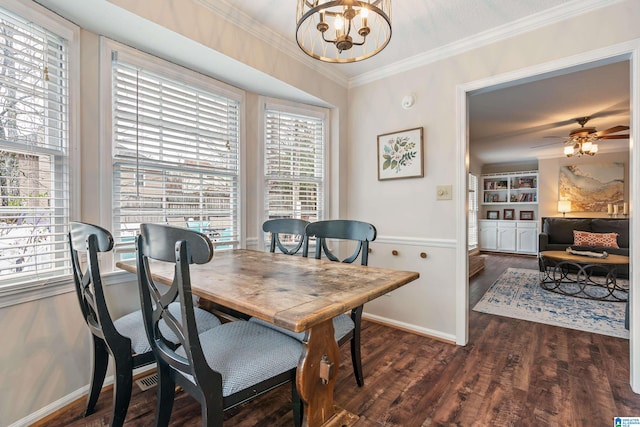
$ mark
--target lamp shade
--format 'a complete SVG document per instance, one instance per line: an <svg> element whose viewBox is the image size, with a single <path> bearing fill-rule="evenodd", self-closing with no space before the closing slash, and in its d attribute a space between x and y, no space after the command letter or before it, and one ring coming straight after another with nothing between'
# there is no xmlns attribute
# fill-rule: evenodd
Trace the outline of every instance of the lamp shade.
<svg viewBox="0 0 640 427"><path fill-rule="evenodd" d="M567 200L559 200L558 203L558 212L565 214L566 213L571 211L571 201Z"/></svg>

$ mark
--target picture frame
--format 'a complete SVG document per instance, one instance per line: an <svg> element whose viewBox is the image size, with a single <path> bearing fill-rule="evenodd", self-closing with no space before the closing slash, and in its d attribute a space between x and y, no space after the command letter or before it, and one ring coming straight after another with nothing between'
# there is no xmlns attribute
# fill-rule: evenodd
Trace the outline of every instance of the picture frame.
<svg viewBox="0 0 640 427"><path fill-rule="evenodd" d="M495 220L499 219L499 211L490 210L488 211L487 212L487 219L495 219Z"/></svg>
<svg viewBox="0 0 640 427"><path fill-rule="evenodd" d="M377 149L378 181L386 180L424 177L423 131L423 127L419 127L390 133L377 135Z"/></svg>
<svg viewBox="0 0 640 427"><path fill-rule="evenodd" d="M522 220L534 220L534 211L520 211L520 214L519 219Z"/></svg>
<svg viewBox="0 0 640 427"><path fill-rule="evenodd" d="M503 212L503 219L506 220L514 220L515 218L515 210L513 209L504 209Z"/></svg>

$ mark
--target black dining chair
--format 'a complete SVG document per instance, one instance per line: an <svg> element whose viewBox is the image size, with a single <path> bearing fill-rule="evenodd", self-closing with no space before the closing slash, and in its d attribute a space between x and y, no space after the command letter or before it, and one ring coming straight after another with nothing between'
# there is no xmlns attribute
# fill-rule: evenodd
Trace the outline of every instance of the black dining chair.
<svg viewBox="0 0 640 427"><path fill-rule="evenodd" d="M306 228L306 234L308 238L315 237L316 241L315 248L315 259L321 259L323 253L330 261L349 263L355 262L359 256L361 265L368 266L368 255L369 243L375 240L377 232L375 227L371 224L364 222L352 220L328 220L310 223ZM361 387L365 384L362 368L360 344L361 328L361 322L363 306L359 306L352 310L350 315L343 314L334 319L334 327L339 347L350 341L352 364L357 384ZM327 243L327 239L341 241L352 241L356 243L354 251L348 257L341 259L330 248ZM345 325L351 326L348 331L344 333Z"/></svg>
<svg viewBox="0 0 640 427"><path fill-rule="evenodd" d="M98 253L111 251L115 242L110 232L99 226L78 222L70 222L69 240L76 292L84 319L91 333L93 343L92 354L92 376L84 416L93 413L105 379L110 354L114 358L115 374L111 422L111 426L122 426L126 417L131 395L133 369L156 362L146 335L141 311L139 310L113 320L106 302L98 261ZM203 310L197 309L198 325L203 331L220 324L218 318ZM171 310L179 315L180 311L180 304L173 304ZM86 261L81 262L81 253L86 253ZM172 343L178 342L176 338L171 337Z"/></svg>
<svg viewBox="0 0 640 427"><path fill-rule="evenodd" d="M270 252L274 253L277 247L279 251L287 255L296 255L302 248L302 256L307 256L308 246L308 239L305 233L305 229L309 222L305 220L292 218L283 218L279 219L274 219L265 221L262 227L264 232L270 233ZM282 236L291 236L298 242L292 247L287 247L282 241Z"/></svg>
<svg viewBox="0 0 640 427"><path fill-rule="evenodd" d="M300 426L302 418L302 403L297 391L295 382L296 370L301 351L301 344L288 336L258 324L241 320L225 323L200 334L194 326L193 310L190 304L184 304L192 299L190 264L206 264L213 258L213 247L210 241L204 234L185 229L155 224L142 224L140 234L136 240L138 281L147 335L157 359L159 381L156 414L156 426L167 426L171 416L176 384L200 402L203 426L221 427L224 411L249 400L287 382L292 382L292 396L295 426ZM152 276L152 260L175 264L175 275L172 286L162 295ZM178 336L182 345L177 349L167 345L165 332L159 325L164 321L173 333ZM166 308L177 298L181 301L182 315L176 316Z"/></svg>

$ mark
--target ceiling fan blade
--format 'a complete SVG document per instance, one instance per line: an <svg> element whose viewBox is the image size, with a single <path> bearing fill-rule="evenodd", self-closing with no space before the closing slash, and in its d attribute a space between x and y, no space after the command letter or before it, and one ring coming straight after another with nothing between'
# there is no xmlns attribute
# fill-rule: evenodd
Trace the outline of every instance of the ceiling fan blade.
<svg viewBox="0 0 640 427"><path fill-rule="evenodd" d="M597 138L600 139L629 139L629 135L610 135L606 136L604 136Z"/></svg>
<svg viewBox="0 0 640 427"><path fill-rule="evenodd" d="M629 126L618 125L608 129L600 131L596 133L599 136L607 135L609 134L627 130L629 129Z"/></svg>

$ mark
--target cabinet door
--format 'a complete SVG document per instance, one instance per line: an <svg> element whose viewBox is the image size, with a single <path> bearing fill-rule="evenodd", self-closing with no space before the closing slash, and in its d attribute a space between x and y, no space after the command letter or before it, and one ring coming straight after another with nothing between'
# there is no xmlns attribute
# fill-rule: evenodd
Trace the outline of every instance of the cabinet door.
<svg viewBox="0 0 640 427"><path fill-rule="evenodd" d="M537 249L537 240L538 234L536 228L517 228L517 245L516 252L521 253L536 254L538 250Z"/></svg>
<svg viewBox="0 0 640 427"><path fill-rule="evenodd" d="M507 226L498 226L497 241L497 250L504 251L510 251L512 252L516 250L516 231L515 224Z"/></svg>
<svg viewBox="0 0 640 427"><path fill-rule="evenodd" d="M479 229L479 248L482 250L497 250L497 226L495 221L485 222L481 221Z"/></svg>

